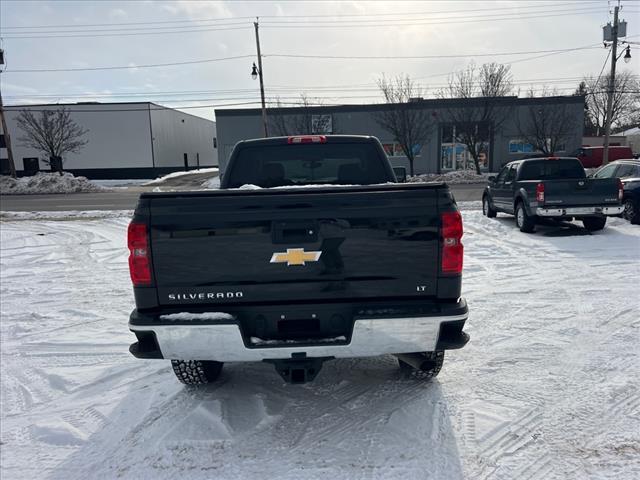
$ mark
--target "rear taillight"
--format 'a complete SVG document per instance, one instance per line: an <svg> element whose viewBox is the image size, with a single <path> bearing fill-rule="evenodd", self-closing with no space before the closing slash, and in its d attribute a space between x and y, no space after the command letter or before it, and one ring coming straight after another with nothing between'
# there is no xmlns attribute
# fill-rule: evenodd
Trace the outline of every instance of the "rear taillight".
<svg viewBox="0 0 640 480"><path fill-rule="evenodd" d="M150 285L151 281L151 271L148 236L147 225L142 223L130 222L128 229L128 247L130 251L129 262L130 275L134 286Z"/></svg>
<svg viewBox="0 0 640 480"><path fill-rule="evenodd" d="M462 219L460 213L456 211L454 212L446 212L441 215L441 224L442 254L441 267L442 273L451 274L461 274L463 266L463 246L461 242L463 231Z"/></svg>
<svg viewBox="0 0 640 480"><path fill-rule="evenodd" d="M543 183L538 183L536 187L536 198L537 202L544 203L545 199L545 187Z"/></svg>
<svg viewBox="0 0 640 480"><path fill-rule="evenodd" d="M305 136L296 136L288 137L288 144L294 144L315 143L326 143L327 139L325 135L307 135Z"/></svg>
<svg viewBox="0 0 640 480"><path fill-rule="evenodd" d="M623 184L620 178L618 178L618 199L621 203L623 199L623 191L624 189Z"/></svg>

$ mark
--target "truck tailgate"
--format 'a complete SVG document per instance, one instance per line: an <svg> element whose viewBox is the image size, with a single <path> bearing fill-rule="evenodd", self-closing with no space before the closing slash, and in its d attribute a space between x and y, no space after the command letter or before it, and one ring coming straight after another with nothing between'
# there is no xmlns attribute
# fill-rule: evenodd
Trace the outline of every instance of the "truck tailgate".
<svg viewBox="0 0 640 480"><path fill-rule="evenodd" d="M149 209L153 265L159 305L295 301L414 297L428 297L436 294L440 246L439 233L438 197L446 195L451 203L447 186L437 185L411 185L373 188L355 187L306 190L219 191L194 194L145 194Z"/></svg>
<svg viewBox="0 0 640 480"><path fill-rule="evenodd" d="M565 206L587 206L613 204L618 204L618 179L614 178L598 179L583 178L582 179L544 180L545 205L548 206L560 205Z"/></svg>

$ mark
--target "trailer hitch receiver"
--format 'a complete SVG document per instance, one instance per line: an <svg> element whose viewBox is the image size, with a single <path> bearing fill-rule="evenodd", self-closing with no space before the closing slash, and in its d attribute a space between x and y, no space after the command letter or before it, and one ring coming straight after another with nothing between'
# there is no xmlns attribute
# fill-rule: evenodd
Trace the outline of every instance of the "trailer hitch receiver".
<svg viewBox="0 0 640 480"><path fill-rule="evenodd" d="M293 354L291 359L268 359L263 361L274 364L276 370L285 382L293 384L303 384L314 380L321 369L325 361L333 359L333 357L306 358L306 354Z"/></svg>

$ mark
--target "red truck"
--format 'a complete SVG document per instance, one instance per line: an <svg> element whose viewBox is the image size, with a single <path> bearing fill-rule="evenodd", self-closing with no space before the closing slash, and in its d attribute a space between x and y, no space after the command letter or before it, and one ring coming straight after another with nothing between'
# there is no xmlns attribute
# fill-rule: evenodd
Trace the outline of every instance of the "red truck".
<svg viewBox="0 0 640 480"><path fill-rule="evenodd" d="M583 146L569 156L578 158L582 164L584 168L596 168L601 166L603 162L604 146ZM633 159L633 153L631 148L627 146L609 146L609 155L608 162L610 162L621 159Z"/></svg>

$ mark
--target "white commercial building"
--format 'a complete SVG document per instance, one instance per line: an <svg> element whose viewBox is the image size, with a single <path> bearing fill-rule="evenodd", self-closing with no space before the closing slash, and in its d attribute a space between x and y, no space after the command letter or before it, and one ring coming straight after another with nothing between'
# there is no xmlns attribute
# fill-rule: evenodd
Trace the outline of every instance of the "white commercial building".
<svg viewBox="0 0 640 480"><path fill-rule="evenodd" d="M31 110L37 118L43 110L67 109L76 123L88 132L83 136L87 143L78 153L71 153L63 155L63 167L65 171L96 179L151 178L175 171L217 166L218 159L215 122L148 102L134 103L88 103L6 106L5 111L12 147L15 166L19 175L28 175L50 167L41 160L47 159L44 153L21 145L20 138L24 135L15 120L22 110ZM7 152L3 147L0 151L0 165L3 174L8 172Z"/></svg>

